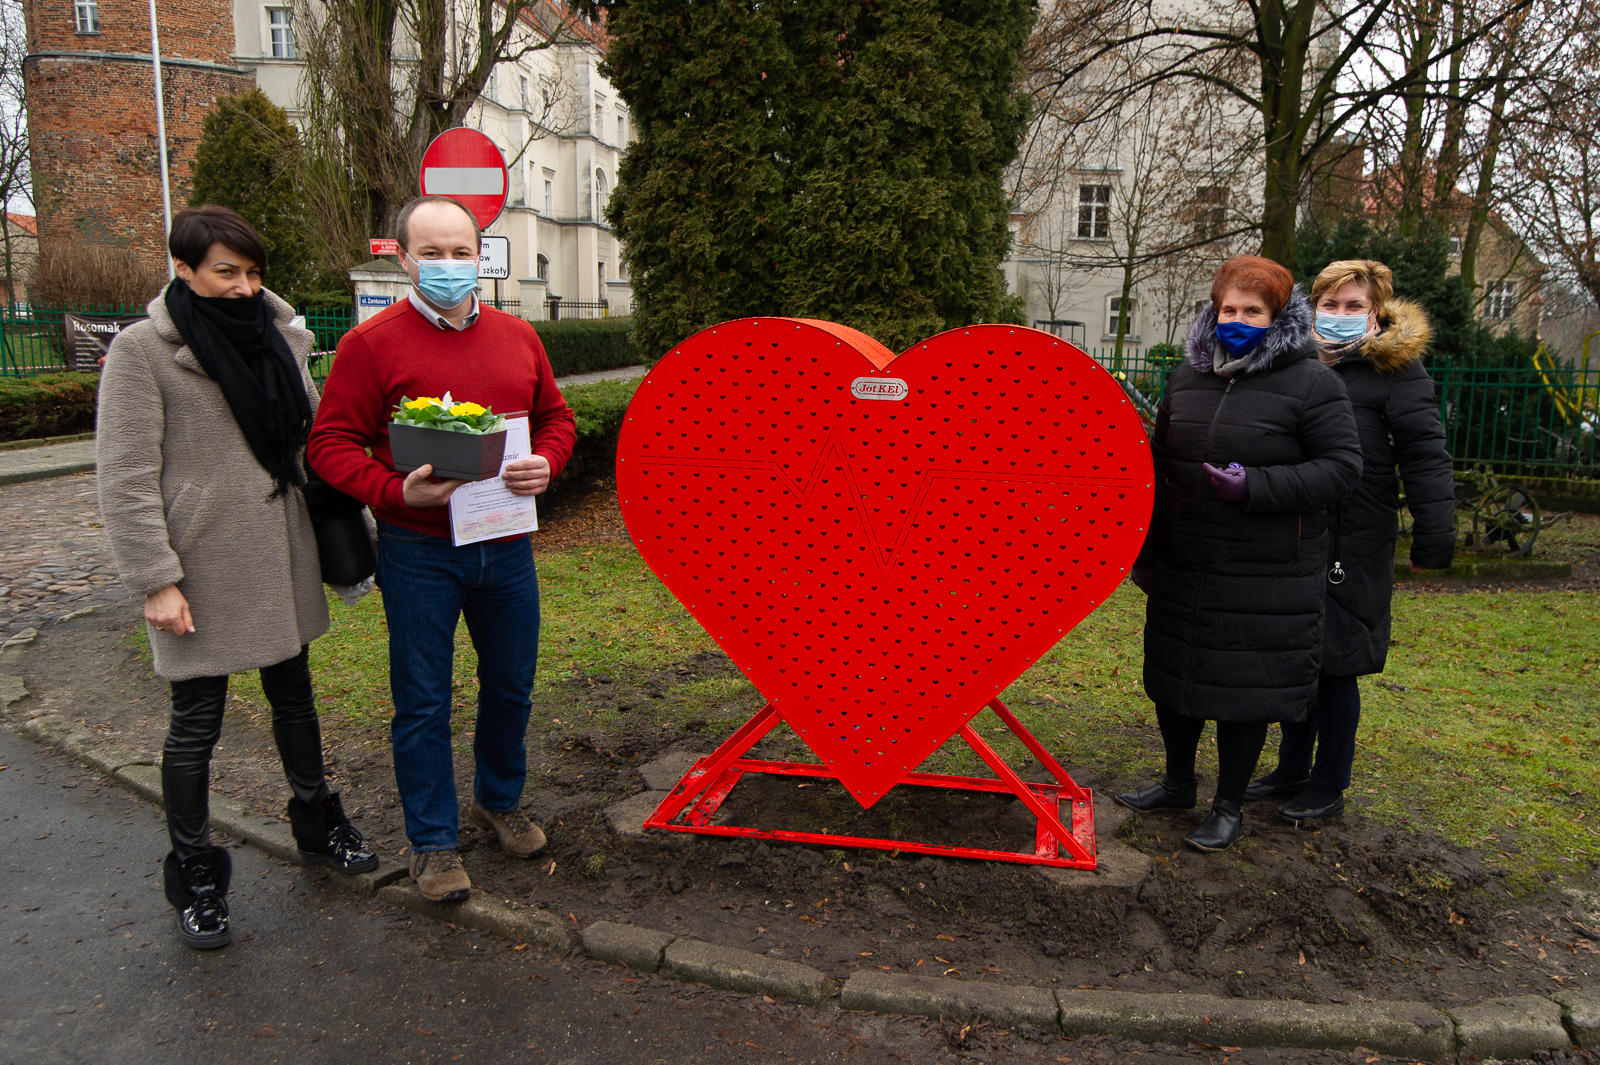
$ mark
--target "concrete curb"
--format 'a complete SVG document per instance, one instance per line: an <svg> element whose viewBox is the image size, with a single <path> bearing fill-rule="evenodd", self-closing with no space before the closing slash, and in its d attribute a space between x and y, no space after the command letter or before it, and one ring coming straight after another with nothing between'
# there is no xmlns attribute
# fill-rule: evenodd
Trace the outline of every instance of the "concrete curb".
<svg viewBox="0 0 1600 1065"><path fill-rule="evenodd" d="M1418 1003L1386 1002L1351 1005L1319 1005L1277 1000L1235 1000L1206 995L1162 994L1064 990L1059 992L1061 1030L1065 1035L1107 1034L1150 1042L1183 1043L1192 1041L1241 1046L1283 1046L1333 1050L1353 1050L1358 1046L1386 1054L1420 1060L1437 1060L1454 1055L1457 1048L1456 1033L1446 1013Z"/></svg>
<svg viewBox="0 0 1600 1065"><path fill-rule="evenodd" d="M665 974L723 989L746 993L780 994L813 1005L820 1005L837 993L838 986L835 981L810 966L692 939L677 938L665 947L660 970Z"/></svg>
<svg viewBox="0 0 1600 1065"><path fill-rule="evenodd" d="M1053 992L1042 988L863 971L850 975L841 993L840 1004L845 1009L934 1016L957 1021L991 1020L1010 1026L1026 1025L1042 1031L1055 1031L1058 1026L1058 1003Z"/></svg>
<svg viewBox="0 0 1600 1065"><path fill-rule="evenodd" d="M1562 1020L1577 1046L1586 1050L1600 1050L1600 991L1570 991L1557 994L1552 998L1562 1006Z"/></svg>
<svg viewBox="0 0 1600 1065"><path fill-rule="evenodd" d="M1535 1052L1566 1048L1573 1042L1563 1023L1563 1010L1561 1004L1540 996L1520 996L1485 1001L1473 1006L1452 1007L1447 1011L1454 1025L1460 1052L1478 1058L1521 1059L1532 1057Z"/></svg>
<svg viewBox="0 0 1600 1065"><path fill-rule="evenodd" d="M0 472L0 486L95 471L96 462L72 462L49 466L43 466L11 471Z"/></svg>
<svg viewBox="0 0 1600 1065"><path fill-rule="evenodd" d="M874 972L854 972L843 986L813 967L642 927L597 920L581 931L548 912L518 909L481 896L456 904L429 903L411 884L398 883L408 874L404 865L386 859L373 873L354 876L329 875L331 883L412 913L563 952L580 947L596 959L741 993L779 995L817 1006L837 998L839 1007L1030 1027L1068 1037L1101 1034L1152 1042L1337 1050L1366 1049L1415 1060L1441 1060L1465 1053L1477 1058L1515 1059L1554 1049L1600 1047L1600 993L1578 992L1488 1000L1444 1012L1416 1002L1381 1002L1340 1006L1272 1000L1236 1000L1204 995L1072 991ZM17 731L106 775L130 791L161 805L160 771L149 758L109 742L59 714L44 714L13 723ZM212 822L233 838L295 863L300 859L288 826L213 792ZM5 665L21 649L8 646Z"/></svg>
<svg viewBox="0 0 1600 1065"><path fill-rule="evenodd" d="M392 883L375 892L379 901L413 913L437 919L457 926L475 929L519 942L533 942L564 954L578 944L576 930L563 924L560 918L545 911L519 910L476 894L460 903L435 903L424 899L414 884ZM399 874L406 875L402 867Z"/></svg>

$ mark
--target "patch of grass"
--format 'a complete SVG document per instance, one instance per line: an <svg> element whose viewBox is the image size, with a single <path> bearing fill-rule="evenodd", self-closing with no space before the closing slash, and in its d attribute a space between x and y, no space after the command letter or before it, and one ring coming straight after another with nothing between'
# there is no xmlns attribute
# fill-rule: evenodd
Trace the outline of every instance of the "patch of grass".
<svg viewBox="0 0 1600 1065"><path fill-rule="evenodd" d="M1600 599L1578 592L1401 594L1395 600L1394 644L1386 673L1361 680L1364 718L1351 793L1377 819L1436 830L1456 845L1474 848L1522 884L1600 860L1600 703L1595 674L1600 664ZM540 555L543 627L532 731L570 735L580 728L642 722L677 733L699 730L708 751L761 704L761 697L741 675L728 671L679 675L660 698L642 699L625 711L603 700L579 699L575 685L626 684L648 671L667 670L716 649L710 639L626 544ZM1152 778L1161 771L1161 741L1141 681L1144 596L1126 584L1002 695L1007 704L1069 770L1115 772L1137 779ZM385 723L390 712L386 637L380 600L372 595L352 609L336 602L334 630L313 645L313 666L324 711L335 722L357 725ZM463 628L457 635L457 728L469 727L476 689L474 656ZM924 769L988 775L978 758L957 739L937 750ZM1015 766L1026 762L1026 751L987 712L976 719L981 733ZM802 757L806 748L782 727L762 745L768 755ZM1214 780L1214 748L1209 730L1201 754L1201 771ZM235 691L259 701L253 678L239 678ZM1263 755L1263 772L1275 760L1275 733Z"/></svg>

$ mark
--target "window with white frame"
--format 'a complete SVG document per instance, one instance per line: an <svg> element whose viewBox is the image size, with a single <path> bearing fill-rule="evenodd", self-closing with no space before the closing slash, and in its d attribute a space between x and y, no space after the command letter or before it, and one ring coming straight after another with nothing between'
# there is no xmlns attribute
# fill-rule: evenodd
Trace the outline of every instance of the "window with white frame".
<svg viewBox="0 0 1600 1065"><path fill-rule="evenodd" d="M549 281L549 261L547 257L541 253L536 256L536 279L543 281Z"/></svg>
<svg viewBox="0 0 1600 1065"><path fill-rule="evenodd" d="M593 123L591 132L595 139L604 141L605 126L604 119L605 99L596 95L593 107Z"/></svg>
<svg viewBox="0 0 1600 1065"><path fill-rule="evenodd" d="M1462 237L1453 235L1448 238L1448 253L1451 258L1459 258L1461 254L1462 244Z"/></svg>
<svg viewBox="0 0 1600 1065"><path fill-rule="evenodd" d="M602 219L604 209L608 201L608 183L603 169L596 168L594 175L594 184L596 200L596 220Z"/></svg>
<svg viewBox="0 0 1600 1065"><path fill-rule="evenodd" d="M616 142L619 146L627 144L627 129L628 117L625 112L619 110L617 116L617 125Z"/></svg>
<svg viewBox="0 0 1600 1065"><path fill-rule="evenodd" d="M1195 239L1206 241L1220 240L1226 231L1227 212L1229 189L1222 186L1200 186L1196 191L1193 207Z"/></svg>
<svg viewBox="0 0 1600 1065"><path fill-rule="evenodd" d="M1110 219L1111 185L1081 185L1079 192L1079 207L1078 238L1083 239L1103 240L1109 239Z"/></svg>
<svg viewBox="0 0 1600 1065"><path fill-rule="evenodd" d="M1127 300L1125 309L1121 296L1113 296L1108 298L1105 336L1112 337L1117 335L1121 325L1125 338L1137 337L1137 299L1131 298ZM1124 319L1126 324L1122 325Z"/></svg>
<svg viewBox="0 0 1600 1065"><path fill-rule="evenodd" d="M519 76L519 98L521 109L525 112L529 110L529 86L527 76Z"/></svg>
<svg viewBox="0 0 1600 1065"><path fill-rule="evenodd" d="M544 177L543 186L543 214L549 217L553 217L553 183L554 173L546 169L543 173Z"/></svg>
<svg viewBox="0 0 1600 1065"><path fill-rule="evenodd" d="M268 35L268 53L272 58L289 59L296 58L292 21L292 9L287 7L267 7L266 12Z"/></svg>
<svg viewBox="0 0 1600 1065"><path fill-rule="evenodd" d="M80 34L91 34L100 32L100 26L98 16L98 0L75 0L75 14L76 32Z"/></svg>
<svg viewBox="0 0 1600 1065"><path fill-rule="evenodd" d="M1517 303L1517 282L1513 280L1502 280L1489 283L1486 287L1483 315L1488 320L1502 321L1510 319Z"/></svg>

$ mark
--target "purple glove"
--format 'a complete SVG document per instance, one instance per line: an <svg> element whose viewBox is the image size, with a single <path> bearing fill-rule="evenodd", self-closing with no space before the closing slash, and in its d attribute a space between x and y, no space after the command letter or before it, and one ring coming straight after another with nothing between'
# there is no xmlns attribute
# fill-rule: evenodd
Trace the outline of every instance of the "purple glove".
<svg viewBox="0 0 1600 1065"><path fill-rule="evenodd" d="M1233 503L1243 503L1248 501L1248 488L1246 472L1243 466L1237 463L1230 463L1226 470L1220 470L1207 463L1203 463L1203 468L1209 476L1219 499Z"/></svg>

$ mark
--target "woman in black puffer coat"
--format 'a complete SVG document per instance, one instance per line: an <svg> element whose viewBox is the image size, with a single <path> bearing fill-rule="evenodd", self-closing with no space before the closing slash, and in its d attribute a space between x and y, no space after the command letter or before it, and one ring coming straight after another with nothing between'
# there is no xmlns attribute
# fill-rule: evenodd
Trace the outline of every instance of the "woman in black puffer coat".
<svg viewBox="0 0 1600 1065"><path fill-rule="evenodd" d="M1454 547L1454 481L1433 382L1421 363L1433 332L1421 307L1393 296L1392 273L1381 263L1365 260L1333 262L1318 275L1312 290L1319 358L1344 380L1356 415L1364 461L1363 477L1353 494L1332 511L1332 546L1319 694L1314 713L1303 722L1284 722L1278 767L1248 788L1247 799L1290 799L1276 811L1279 818L1294 825L1336 816L1344 811L1343 791L1349 786L1360 710L1357 676L1383 671L1389 642L1399 484L1402 477L1415 531L1410 560L1413 571L1449 567Z"/></svg>
<svg viewBox="0 0 1600 1065"><path fill-rule="evenodd" d="M1196 805L1195 754L1206 720L1218 721L1219 778L1210 816L1186 839L1201 851L1226 850L1242 832L1241 804L1271 722L1303 720L1314 704L1321 661L1328 544L1327 509L1344 498L1361 476L1361 457L1351 405L1340 377L1315 359L1310 306L1284 268L1260 257L1239 256L1225 262L1213 282L1212 299L1191 330L1184 362L1172 373L1152 437L1157 495L1151 530L1133 575L1148 595L1144 675L1145 690L1155 703L1166 754L1166 776L1151 787L1118 796L1118 802L1138 810L1191 809Z"/></svg>

